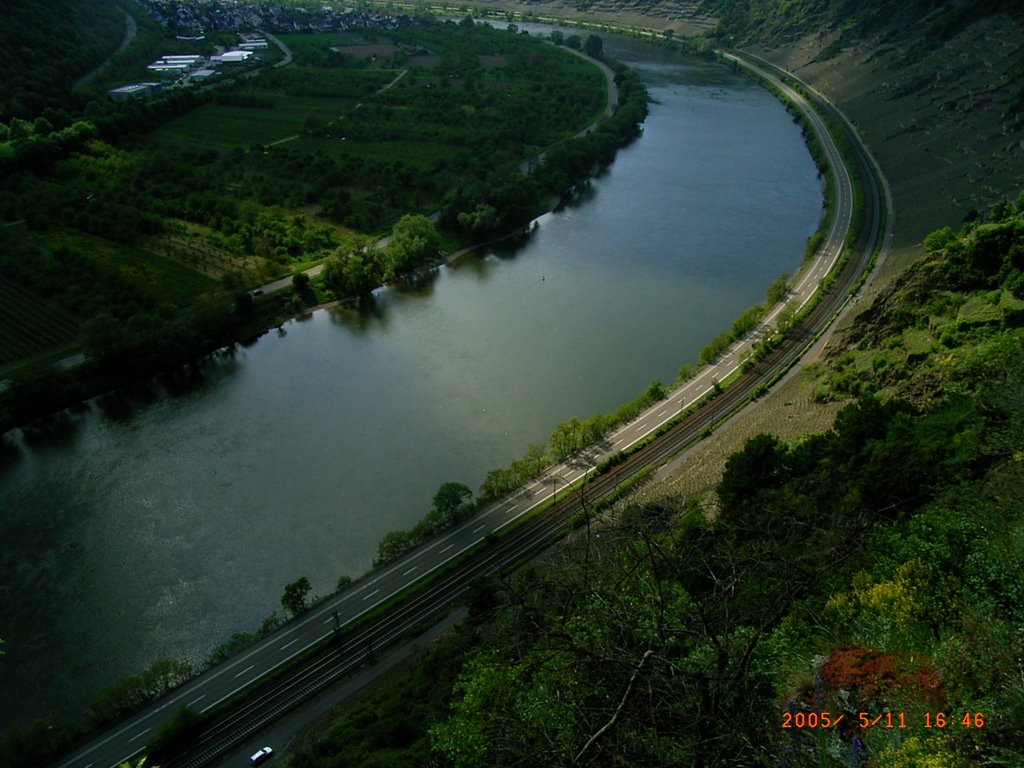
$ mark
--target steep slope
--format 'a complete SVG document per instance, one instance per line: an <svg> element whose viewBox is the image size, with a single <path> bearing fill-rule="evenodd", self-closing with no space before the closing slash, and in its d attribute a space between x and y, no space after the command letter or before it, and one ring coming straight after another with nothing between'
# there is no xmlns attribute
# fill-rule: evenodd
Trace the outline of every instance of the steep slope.
<svg viewBox="0 0 1024 768"><path fill-rule="evenodd" d="M853 120L880 163L892 187L897 213L895 232L897 255L888 267L898 272L926 232L985 208L1011 191L1024 175L1024 88L1019 75L1024 67L1024 36L1019 9L1014 15L998 12L965 21L942 36L899 34L892 28L853 40L837 30L810 34L789 45L753 45L758 54L792 71L833 100Z"/></svg>
<svg viewBox="0 0 1024 768"><path fill-rule="evenodd" d="M75 80L100 63L115 50L124 37L125 15L117 0L21 0L5 4L0 32L0 121L6 122L11 118L35 119L46 108L66 99Z"/></svg>
<svg viewBox="0 0 1024 768"><path fill-rule="evenodd" d="M762 43L781 43L799 39L808 33L838 31L847 39L854 40L878 33L894 35L913 29L915 36L925 40L940 41L956 35L964 26L997 13L1015 8L1013 0L968 0L961 2L946 0L911 0L896 4L882 0L840 0L834 3L823 0L704 0L699 4L703 10L721 18L715 34L739 44Z"/></svg>

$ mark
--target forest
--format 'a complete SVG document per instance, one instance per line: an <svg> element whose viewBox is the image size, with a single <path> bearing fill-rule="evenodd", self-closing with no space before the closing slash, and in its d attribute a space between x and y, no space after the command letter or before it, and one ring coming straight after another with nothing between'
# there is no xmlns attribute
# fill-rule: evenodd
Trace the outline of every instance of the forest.
<svg viewBox="0 0 1024 768"><path fill-rule="evenodd" d="M108 0L86 4L77 0L26 0L4 5L4 22L0 30L0 108L0 123L8 124L12 119L35 121L48 109L85 107L71 95L74 82L111 55L125 35L124 13L115 2Z"/></svg>

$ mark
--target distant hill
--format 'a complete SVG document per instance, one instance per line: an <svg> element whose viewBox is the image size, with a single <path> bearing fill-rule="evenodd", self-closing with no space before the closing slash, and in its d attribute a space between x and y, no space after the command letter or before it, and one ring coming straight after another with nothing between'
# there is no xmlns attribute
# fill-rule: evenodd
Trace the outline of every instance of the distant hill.
<svg viewBox="0 0 1024 768"><path fill-rule="evenodd" d="M1020 4L1014 0L968 0L961 2L950 0L909 0L895 4L887 0L794 0L788 3L777 0L701 0L702 10L721 19L717 34L734 37L740 42L763 42L778 43L796 39L808 33L837 29L852 37L859 37L887 30L896 33L908 32L938 41L948 38L969 23L999 12L1021 12Z"/></svg>
<svg viewBox="0 0 1024 768"><path fill-rule="evenodd" d="M76 79L106 59L123 40L125 27L123 4L117 0L20 0L5 4L0 32L0 122L15 117L32 120L47 107L66 100Z"/></svg>

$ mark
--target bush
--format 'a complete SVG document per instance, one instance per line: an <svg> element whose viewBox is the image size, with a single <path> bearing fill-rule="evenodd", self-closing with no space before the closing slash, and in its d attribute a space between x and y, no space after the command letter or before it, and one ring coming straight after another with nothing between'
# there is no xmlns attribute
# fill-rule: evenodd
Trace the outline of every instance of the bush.
<svg viewBox="0 0 1024 768"><path fill-rule="evenodd" d="M187 706L182 706L174 713L169 721L160 727L152 739L147 745L147 755L153 759L161 759L168 757L192 743L201 732L206 720L205 716L199 712Z"/></svg>

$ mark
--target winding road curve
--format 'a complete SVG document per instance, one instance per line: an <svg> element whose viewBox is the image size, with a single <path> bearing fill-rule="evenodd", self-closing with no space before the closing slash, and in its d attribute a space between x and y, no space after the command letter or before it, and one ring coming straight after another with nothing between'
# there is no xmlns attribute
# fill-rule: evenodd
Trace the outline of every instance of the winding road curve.
<svg viewBox="0 0 1024 768"><path fill-rule="evenodd" d="M74 83L73 88L77 88L87 84L107 65L112 58L129 46L137 33L137 24L133 17L126 11L125 13L126 25L125 35L118 49L113 53L103 62L88 73L80 78Z"/></svg>
<svg viewBox="0 0 1024 768"><path fill-rule="evenodd" d="M754 331L711 366L634 420L564 463L549 469L543 477L485 508L472 519L367 576L242 653L199 676L55 764L60 768L111 768L141 752L145 744L180 706L206 711L231 698L236 703L217 714L187 752L164 764L164 768L199 768L250 739L285 712L370 662L387 648L407 642L413 628L460 603L470 582L481 575L510 568L564 533L567 519L579 510L582 497L595 501L641 469L656 465L699 440L702 435L744 406L756 389L796 363L843 308L881 242L884 221L892 222L891 207L876 167L849 127L862 180L864 221L856 234L852 232L850 254L831 287L778 347L736 378L722 393L681 417L672 427L665 426L690 405L712 393L715 383L737 373L755 341L769 332L782 308L777 306ZM817 290L820 280L842 255L852 216L853 190L850 176L830 135L803 98L776 77L736 56L725 57L770 79L809 115L836 175L836 206L831 229L814 262L794 287L789 301L805 305ZM596 465L613 454L636 446L664 426L665 430L604 475L595 472ZM567 486L591 474L591 481L580 489L565 493ZM260 682L242 698L238 694Z"/></svg>

